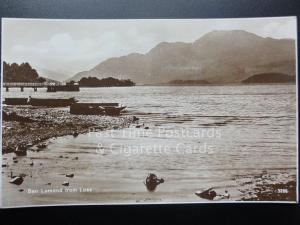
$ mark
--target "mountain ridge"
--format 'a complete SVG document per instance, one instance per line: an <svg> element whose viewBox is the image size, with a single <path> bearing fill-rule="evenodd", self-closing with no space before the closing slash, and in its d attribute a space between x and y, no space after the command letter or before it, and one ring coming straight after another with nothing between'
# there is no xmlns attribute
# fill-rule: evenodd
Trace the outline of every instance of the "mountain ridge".
<svg viewBox="0 0 300 225"><path fill-rule="evenodd" d="M103 61L90 70L80 72L68 79L77 81L84 77L94 76L100 79L109 76L124 79L130 79L139 84L150 84L168 82L172 80L206 80L210 83L237 83L256 73L274 72L295 75L295 40L291 39L278 39L266 37L262 37L246 31L240 30L227 31L223 30L219 31L213 31L205 34L201 37L193 42L189 43L183 42L161 42L144 54L138 53L133 53L119 57L113 57Z"/></svg>

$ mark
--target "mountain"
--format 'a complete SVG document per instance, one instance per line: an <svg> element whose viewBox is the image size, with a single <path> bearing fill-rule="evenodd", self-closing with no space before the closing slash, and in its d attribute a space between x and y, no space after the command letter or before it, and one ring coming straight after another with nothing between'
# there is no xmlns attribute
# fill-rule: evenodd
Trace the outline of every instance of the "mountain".
<svg viewBox="0 0 300 225"><path fill-rule="evenodd" d="M210 83L225 83L240 82L245 79L254 74L263 73L283 73L295 76L295 40L266 38L241 30L232 30L230 31L213 31L204 35L193 43L188 43L178 42L172 43L164 42L160 43L145 54L141 54L135 53L120 57L111 58L100 63L90 70L78 73L69 79L77 81L84 77L91 77L103 78L109 76L124 79L130 79L139 84L146 84L165 83L174 80L205 80Z"/></svg>
<svg viewBox="0 0 300 225"><path fill-rule="evenodd" d="M61 82L53 79L45 78L44 78L46 83L54 83L58 85L62 83Z"/></svg>
<svg viewBox="0 0 300 225"><path fill-rule="evenodd" d="M265 73L261 74L256 74L242 81L242 83L294 83L295 81L295 76L290 76L285 74L279 73Z"/></svg>
<svg viewBox="0 0 300 225"><path fill-rule="evenodd" d="M37 67L36 68L37 72L43 77L48 79L50 80L59 81L63 81L65 78L67 73L65 72L55 71L43 68Z"/></svg>

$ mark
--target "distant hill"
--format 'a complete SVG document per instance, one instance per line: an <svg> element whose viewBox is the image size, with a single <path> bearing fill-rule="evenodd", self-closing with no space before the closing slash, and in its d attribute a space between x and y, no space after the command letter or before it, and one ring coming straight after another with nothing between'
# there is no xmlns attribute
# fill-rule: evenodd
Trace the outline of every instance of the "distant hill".
<svg viewBox="0 0 300 225"><path fill-rule="evenodd" d="M67 72L55 71L39 67L35 68L39 75L47 79L57 81L64 81L66 76Z"/></svg>
<svg viewBox="0 0 300 225"><path fill-rule="evenodd" d="M165 84L174 85L205 85L210 84L210 83L204 80L173 80Z"/></svg>
<svg viewBox="0 0 300 225"><path fill-rule="evenodd" d="M50 83L61 84L62 82L55 80L47 78L45 78L45 82Z"/></svg>
<svg viewBox="0 0 300 225"><path fill-rule="evenodd" d="M295 76L291 76L286 74L278 73L264 73L260 74L256 74L242 81L242 83L294 83L295 81Z"/></svg>
<svg viewBox="0 0 300 225"><path fill-rule="evenodd" d="M100 79L110 76L125 79L130 79L134 81L138 84L149 84L166 83L172 80L205 80L210 83L239 83L253 74L266 73L283 73L295 76L295 40L266 38L241 30L233 30L229 31L215 31L207 33L197 40L192 43L177 42L173 43L164 42L160 43L145 54L141 54L135 53L120 57L116 57L108 59L100 63L90 70L77 73L68 80L73 80L78 81L83 77L96 77Z"/></svg>

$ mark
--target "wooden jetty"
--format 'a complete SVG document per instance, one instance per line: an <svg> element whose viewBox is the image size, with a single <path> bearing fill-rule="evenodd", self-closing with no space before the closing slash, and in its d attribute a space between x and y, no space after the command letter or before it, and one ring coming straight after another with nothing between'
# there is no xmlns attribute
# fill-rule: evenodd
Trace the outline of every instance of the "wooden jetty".
<svg viewBox="0 0 300 225"><path fill-rule="evenodd" d="M33 88L35 92L36 90L37 92L37 88L41 88L46 87L45 83L40 83L24 82L4 82L3 84L3 88L5 88L7 93L9 90L9 88L20 88L21 92L25 91L24 90L24 88Z"/></svg>
<svg viewBox="0 0 300 225"><path fill-rule="evenodd" d="M76 84L71 83L67 83L64 85L48 85L47 88L47 92L51 92L64 91L80 91L79 84L75 83Z"/></svg>
<svg viewBox="0 0 300 225"><path fill-rule="evenodd" d="M24 82L4 82L2 87L6 89L6 92L8 92L10 88L20 88L21 92L25 91L24 90L24 88L34 88L32 89L36 92L38 88L47 88L47 92L67 91L80 91L79 84L75 83L68 83L64 84L60 83L50 83L46 82L42 83Z"/></svg>

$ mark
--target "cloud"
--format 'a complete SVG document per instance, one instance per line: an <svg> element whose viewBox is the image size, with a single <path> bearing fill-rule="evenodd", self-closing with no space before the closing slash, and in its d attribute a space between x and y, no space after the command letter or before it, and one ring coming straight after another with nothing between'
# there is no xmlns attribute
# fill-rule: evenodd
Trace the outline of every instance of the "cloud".
<svg viewBox="0 0 300 225"><path fill-rule="evenodd" d="M264 36L269 36L267 35L272 34L273 37L278 38L292 38L296 39L297 34L296 25L296 20L288 20L284 22L275 21L269 23L264 26L263 25L263 30Z"/></svg>
<svg viewBox="0 0 300 225"><path fill-rule="evenodd" d="M56 68L58 64L62 64L75 62L81 59L89 59L94 56L91 53L95 46L94 40L87 38L76 40L69 34L64 33L53 35L49 40L43 41L38 42L31 45L17 45L11 48L11 53L18 58L22 58L26 56L30 55L30 58L34 59L35 63L41 64L46 62L48 65L52 65Z"/></svg>
<svg viewBox="0 0 300 225"><path fill-rule="evenodd" d="M112 31L106 32L96 37L91 38L89 37L85 37L81 39L77 39L68 33L59 33L55 34L48 39L36 42L29 45L19 44L12 47L10 53L14 56L14 60L18 62L28 61L30 57L30 62L36 65L48 68L56 68L60 70L64 70L66 66L70 72L71 71L75 73L81 70L83 64L88 69L94 66L101 61L111 57L121 56L133 52L137 52L144 53L150 49L155 44L152 40L150 36L142 36L135 27L124 32Z"/></svg>

